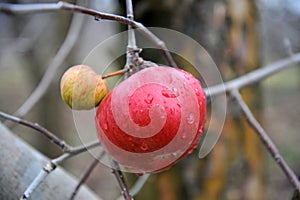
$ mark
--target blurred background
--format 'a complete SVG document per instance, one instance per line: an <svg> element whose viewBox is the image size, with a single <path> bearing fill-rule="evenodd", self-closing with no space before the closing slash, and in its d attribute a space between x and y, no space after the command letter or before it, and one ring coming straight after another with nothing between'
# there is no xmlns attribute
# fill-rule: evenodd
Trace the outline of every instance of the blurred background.
<svg viewBox="0 0 300 200"><path fill-rule="evenodd" d="M189 0L185 1L173 0L144 0L134 2L135 19L148 27L163 27L179 31L195 39L208 51L216 63L225 81L242 75L250 71L289 56L300 49L300 1L290 0ZM197 156L197 150L192 154L167 171L150 176L145 186L135 199L151 199L168 200L193 199L197 200L206 199L291 199L294 190L288 180L266 151L255 134L249 127L235 104L228 99L228 109L226 122L220 139L212 152L205 158L200 160ZM72 17L70 12L61 11L19 15L7 15L0 12L0 110L11 114L15 112L29 96L37 85L65 39ZM296 67L279 73L255 85L243 89L242 93L249 106L275 143L291 168L300 174L300 141L299 126L300 108L299 104L300 94L300 69ZM107 38L126 29L125 25L109 21L99 21L90 16L81 15L84 20L75 44L70 53L55 73L54 80L44 96L24 118L30 121L39 123L72 145L80 145L81 141L77 134L72 112L60 99L59 82L63 72L70 66L82 63L92 49ZM116 181L109 168L99 163L86 184L104 199L116 199L120 192ZM12 131L47 156L53 158L59 155L61 151L44 137L30 129L19 126L13 126ZM77 1L78 4L109 13L125 15L125 5L124 1L108 0ZM63 165L73 175L79 177L93 158L88 152L66 161ZM130 186L138 178L135 174L125 174ZM146 51L144 55L150 59L156 60L156 55ZM57 2L55 1L27 1L8 1L18 3L43 2ZM115 65L123 67L125 61L121 59ZM186 47L188 53L194 54L193 49ZM124 48L123 44L116 44L115 48Z"/></svg>

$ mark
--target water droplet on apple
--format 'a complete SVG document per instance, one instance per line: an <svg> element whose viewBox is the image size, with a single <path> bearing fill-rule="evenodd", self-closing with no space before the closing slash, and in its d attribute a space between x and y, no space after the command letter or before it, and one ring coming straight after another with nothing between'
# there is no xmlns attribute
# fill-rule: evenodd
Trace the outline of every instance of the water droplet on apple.
<svg viewBox="0 0 300 200"><path fill-rule="evenodd" d="M201 126L199 130L199 133L203 133L204 131L204 126Z"/></svg>
<svg viewBox="0 0 300 200"><path fill-rule="evenodd" d="M188 155L192 153L194 149L189 149L191 150L188 150L187 155L188 153Z"/></svg>
<svg viewBox="0 0 300 200"><path fill-rule="evenodd" d="M187 123L189 124L193 124L195 120L194 115L193 113L190 113L187 118Z"/></svg>
<svg viewBox="0 0 300 200"><path fill-rule="evenodd" d="M186 139L187 135L187 132L183 132L182 136L181 137L182 139Z"/></svg>
<svg viewBox="0 0 300 200"><path fill-rule="evenodd" d="M160 117L163 121L164 119L165 121L166 117L165 115L161 115Z"/></svg>
<svg viewBox="0 0 300 200"><path fill-rule="evenodd" d="M163 89L161 92L162 95L168 98L174 98L178 96L179 95L177 89L175 88L176 89L173 88L172 90L168 89ZM175 89L176 93L174 91Z"/></svg>
<svg viewBox="0 0 300 200"><path fill-rule="evenodd" d="M152 103L154 98L152 94L148 94L145 100L144 100L147 104L151 104Z"/></svg>
<svg viewBox="0 0 300 200"><path fill-rule="evenodd" d="M179 96L179 92L177 88L173 87L172 90L174 94L176 97Z"/></svg>
<svg viewBox="0 0 300 200"><path fill-rule="evenodd" d="M148 145L146 143L142 143L142 146L141 144L140 148L142 151L147 151L148 149Z"/></svg>
<svg viewBox="0 0 300 200"><path fill-rule="evenodd" d="M188 80L190 80L190 76L186 74L184 74L184 77Z"/></svg>
<svg viewBox="0 0 300 200"><path fill-rule="evenodd" d="M190 154L195 150L198 145L196 142L195 144L193 144L191 148L187 153Z"/></svg>
<svg viewBox="0 0 300 200"><path fill-rule="evenodd" d="M104 123L102 127L105 131L106 130L108 129L108 124L106 123Z"/></svg>
<svg viewBox="0 0 300 200"><path fill-rule="evenodd" d="M175 108L171 107L170 109L170 113L173 114L175 113Z"/></svg>

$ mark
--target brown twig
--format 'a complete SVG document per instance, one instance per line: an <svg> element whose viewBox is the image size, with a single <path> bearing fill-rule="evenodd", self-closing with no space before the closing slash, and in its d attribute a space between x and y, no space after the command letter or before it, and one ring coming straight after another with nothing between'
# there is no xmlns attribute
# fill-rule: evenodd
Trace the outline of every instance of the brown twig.
<svg viewBox="0 0 300 200"><path fill-rule="evenodd" d="M138 194L140 192L144 185L147 181L150 176L150 174L143 174L143 175L138 178L138 179L132 187L131 189L130 187L130 191L129 191L132 196L134 196ZM116 199L118 200L122 200L123 198L123 196L121 196Z"/></svg>
<svg viewBox="0 0 300 200"><path fill-rule="evenodd" d="M66 11L77 12L93 16L97 19L117 21L118 22L129 25L135 28L142 33L159 48L162 50L165 57L170 66L177 67L177 66L166 46L164 42L162 41L148 29L144 25L140 23L125 17L113 14L106 13L76 5L60 1L56 3L47 3L25 4L20 4L0 3L0 11L4 12L8 14L23 14L40 12L65 10Z"/></svg>
<svg viewBox="0 0 300 200"><path fill-rule="evenodd" d="M101 76L102 79L104 79L115 76L125 74L127 72L128 72L129 69L122 69L117 71Z"/></svg>
<svg viewBox="0 0 300 200"><path fill-rule="evenodd" d="M275 144L274 144L272 140L261 126L254 116L242 97L238 90L239 89L231 89L230 94L237 102L241 108L243 112L243 113L246 117L249 124L255 131L266 148L276 162L282 170L298 192L300 192L300 183L298 179L296 174L294 172L289 166L281 155Z"/></svg>
<svg viewBox="0 0 300 200"><path fill-rule="evenodd" d="M37 123L33 123L15 116L11 115L5 113L0 111L0 117L5 118L3 119L9 120L16 123L20 124L33 129L41 133L49 139L50 139L50 141L59 146L64 152L68 152L70 151L72 147L67 144L62 140L60 139L55 135L51 132L45 128L41 126Z"/></svg>
<svg viewBox="0 0 300 200"><path fill-rule="evenodd" d="M246 86L262 80L284 69L291 67L295 64L300 62L300 53L296 53L289 57L284 59L278 60L278 61L271 64L248 73L244 75L230 81L214 86L205 89L205 93L209 96L213 96L229 91L234 88L239 89Z"/></svg>
<svg viewBox="0 0 300 200"><path fill-rule="evenodd" d="M70 198L70 200L73 200L75 197L80 188L86 181L92 172L99 162L99 158L100 160L104 155L105 154L102 150L98 157L93 159L93 160L86 169L83 174L75 188Z"/></svg>
<svg viewBox="0 0 300 200"><path fill-rule="evenodd" d="M51 132L45 128L41 126L37 123L30 122L28 121L12 115L7 114L1 111L0 112L0 117L5 118L3 119L9 120L13 122L18 123L25 126L33 129L39 132L48 138L52 142L60 147L64 152L69 154L71 155L75 155L82 152L87 150L88 149L93 148L100 145L100 142L97 140L84 145L84 146L73 147L69 145L64 141L59 138Z"/></svg>
<svg viewBox="0 0 300 200"><path fill-rule="evenodd" d="M115 161L113 159L112 164L112 172L115 176L119 185L119 186L121 190L121 192L125 200L133 200L133 197L131 195L127 185L123 174L119 167L119 164Z"/></svg>

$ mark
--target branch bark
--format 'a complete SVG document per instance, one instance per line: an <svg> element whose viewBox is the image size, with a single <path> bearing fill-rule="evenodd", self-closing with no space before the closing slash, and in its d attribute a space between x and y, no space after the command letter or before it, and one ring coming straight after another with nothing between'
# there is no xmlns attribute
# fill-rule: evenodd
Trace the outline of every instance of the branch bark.
<svg viewBox="0 0 300 200"><path fill-rule="evenodd" d="M106 13L76 5L60 1L56 3L47 3L25 4L20 4L0 3L0 11L9 14L24 14L41 12L54 11L64 10L66 11L82 13L87 15L94 16L98 20L110 20L119 22L124 24L129 25L136 29L142 33L160 49L162 50L162 52L170 66L175 67L177 66L166 46L164 42L162 41L148 29L144 25L140 23L125 17L113 14Z"/></svg>
<svg viewBox="0 0 300 200"><path fill-rule="evenodd" d="M239 89L265 79L270 76L277 73L282 70L285 69L289 68L300 62L300 53L296 53L291 56L277 61L264 67L252 71L235 79L229 81L223 84L218 85L205 89L206 94L212 96L220 94L229 91L234 88Z"/></svg>
<svg viewBox="0 0 300 200"><path fill-rule="evenodd" d="M255 130L260 139L268 151L279 166L285 174L288 179L298 192L300 192L300 183L298 179L296 174L294 172L289 166L281 155L278 149L266 132L256 119L249 108L245 102L237 89L232 89L230 92L231 96L235 99L241 108L243 113L246 117L247 121L251 127Z"/></svg>
<svg viewBox="0 0 300 200"><path fill-rule="evenodd" d="M45 164L49 162L49 159L41 154L16 136L1 123L0 124L0 144L1 148L0 155L0 167L1 171L0 182L0 199L19 199L32 180L36 177L40 170ZM73 176L59 167L54 172L50 174L40 186L36 189L32 195L32 199L40 199L42 196L44 200L58 199L69 199L75 187L76 187L77 181ZM100 198L88 188L85 186L81 188L76 199L84 199L99 200Z"/></svg>

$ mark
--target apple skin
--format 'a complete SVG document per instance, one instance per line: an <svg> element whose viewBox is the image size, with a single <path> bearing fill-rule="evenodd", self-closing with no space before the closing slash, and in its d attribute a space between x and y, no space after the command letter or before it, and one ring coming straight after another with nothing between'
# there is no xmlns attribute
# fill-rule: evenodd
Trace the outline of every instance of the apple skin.
<svg viewBox="0 0 300 200"><path fill-rule="evenodd" d="M108 92L107 86L105 81L99 75L95 73L91 67L84 65L75 65L77 66L70 67L63 75L61 79L60 87L61 91L61 96L64 101L71 109L78 110L87 110L96 107Z"/></svg>
<svg viewBox="0 0 300 200"><path fill-rule="evenodd" d="M198 80L194 78L191 74L182 70L164 66L152 67L141 70L122 82L104 98L97 111L95 119L98 137L105 150L128 171L136 173L156 173L167 169L184 157L192 152L197 146L203 132L206 113L206 96Z"/></svg>

